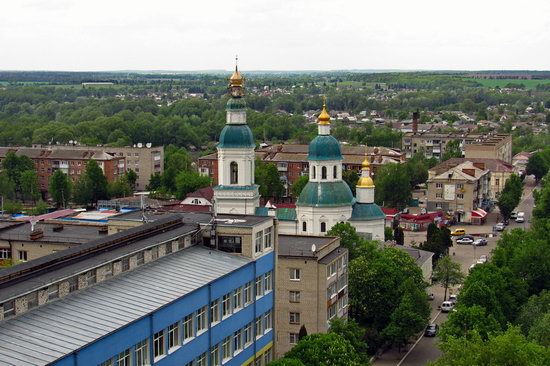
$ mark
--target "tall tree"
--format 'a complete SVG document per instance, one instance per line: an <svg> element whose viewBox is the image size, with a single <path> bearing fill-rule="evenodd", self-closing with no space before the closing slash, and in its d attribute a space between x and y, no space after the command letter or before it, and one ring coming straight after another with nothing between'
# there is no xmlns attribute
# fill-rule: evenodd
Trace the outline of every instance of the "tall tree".
<svg viewBox="0 0 550 366"><path fill-rule="evenodd" d="M539 181L542 177L548 173L549 168L549 162L544 159L542 153L535 153L529 158L528 163L526 169L526 173L529 175L534 175L536 180Z"/></svg>
<svg viewBox="0 0 550 366"><path fill-rule="evenodd" d="M148 184L145 188L149 191L155 191L162 187L162 178L160 174L158 173L153 173L155 174L151 174L149 183Z"/></svg>
<svg viewBox="0 0 550 366"><path fill-rule="evenodd" d="M448 142L445 146L445 151L442 157L442 161L444 161L448 160L452 158L457 158L462 157L462 151L460 147L460 140L453 140Z"/></svg>
<svg viewBox="0 0 550 366"><path fill-rule="evenodd" d="M199 188L208 187L211 183L210 177L203 176L196 172L181 171L177 176L175 181L176 185L176 195L178 199L182 199L186 197L187 194L193 192Z"/></svg>
<svg viewBox="0 0 550 366"><path fill-rule="evenodd" d="M323 366L327 365L338 366L357 366L362 365L361 360L350 342L337 334L333 333L319 333L307 336L298 342L290 351L285 354L285 358L298 359L305 365L312 366Z"/></svg>
<svg viewBox="0 0 550 366"><path fill-rule="evenodd" d="M69 201L71 196L71 191L72 186L70 178L60 170L58 168L52 175L49 182L49 194L55 203L57 207L67 207Z"/></svg>
<svg viewBox="0 0 550 366"><path fill-rule="evenodd" d="M411 186L409 176L406 167L400 164L388 164L383 166L382 166L376 178L376 188L375 195L377 204L387 207L396 208L400 210L407 206L412 194Z"/></svg>
<svg viewBox="0 0 550 366"><path fill-rule="evenodd" d="M27 170L22 172L20 177L21 187L21 192L24 200L32 200L34 203L40 196L40 190L38 180L38 176L34 170Z"/></svg>
<svg viewBox="0 0 550 366"><path fill-rule="evenodd" d="M350 318L346 320L334 317L330 322L329 332L335 333L339 335L345 339L351 344L362 360L362 364L367 365L369 362L369 358L367 353L368 349L367 344L365 340L365 329L360 326L356 321Z"/></svg>
<svg viewBox="0 0 550 366"><path fill-rule="evenodd" d="M448 299L447 298L448 287L460 284L464 279L464 275L461 271L459 263L453 262L448 255L439 260L434 271L434 274L437 280L436 281L443 286L445 290L444 295L444 299Z"/></svg>
<svg viewBox="0 0 550 366"><path fill-rule="evenodd" d="M138 177L137 173L134 170L130 169L126 172L125 176L127 182L130 186L132 191L134 191Z"/></svg>
<svg viewBox="0 0 550 366"><path fill-rule="evenodd" d="M6 171L1 171L0 174L0 195L5 199L14 199L15 197L15 183L11 180Z"/></svg>
<svg viewBox="0 0 550 366"><path fill-rule="evenodd" d="M301 176L296 180L292 186L292 190L291 193L294 200L297 200L300 194L305 186L309 181L309 176L305 175L304 175L302 176Z"/></svg>
<svg viewBox="0 0 550 366"><path fill-rule="evenodd" d="M344 170L342 175L342 179L346 182L352 191L352 192L355 197L356 193L356 186L359 179L359 176L356 170Z"/></svg>
<svg viewBox="0 0 550 366"><path fill-rule="evenodd" d="M103 199L108 199L108 185L107 180L97 162L93 160L89 160L86 164L85 177L88 181L89 186L91 190L92 198L92 203L97 206L97 201Z"/></svg>
<svg viewBox="0 0 550 366"><path fill-rule="evenodd" d="M501 326L492 314L487 314L487 310L483 307L479 305L467 306L459 303L456 308L456 310L449 314L447 321L443 324L440 335L443 342L445 342L451 337L459 338L460 337L469 337L473 332L480 336L483 340L487 340L489 335L492 333L501 331Z"/></svg>
<svg viewBox="0 0 550 366"><path fill-rule="evenodd" d="M283 184L281 181L277 166L272 163L266 163L258 159L256 160L255 175L255 183L259 185L259 189L260 195L266 199L277 199L281 197L285 189Z"/></svg>

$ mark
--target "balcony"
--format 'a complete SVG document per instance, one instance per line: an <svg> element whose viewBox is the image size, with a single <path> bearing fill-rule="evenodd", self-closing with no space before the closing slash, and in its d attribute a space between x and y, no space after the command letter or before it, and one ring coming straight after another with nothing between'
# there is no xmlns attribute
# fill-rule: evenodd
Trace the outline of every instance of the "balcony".
<svg viewBox="0 0 550 366"><path fill-rule="evenodd" d="M288 169L288 164L286 163L278 163L277 166L278 171L281 172L286 172Z"/></svg>

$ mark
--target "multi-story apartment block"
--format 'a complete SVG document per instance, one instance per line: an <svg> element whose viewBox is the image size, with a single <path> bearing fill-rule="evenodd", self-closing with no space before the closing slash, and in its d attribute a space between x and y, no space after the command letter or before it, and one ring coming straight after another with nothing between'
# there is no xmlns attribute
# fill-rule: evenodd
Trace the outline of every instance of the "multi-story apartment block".
<svg viewBox="0 0 550 366"><path fill-rule="evenodd" d="M440 210L452 215L457 222L465 222L475 224L483 222L487 214L484 210L490 203L490 180L491 172L480 163L473 163L468 160L456 166L452 167L445 171L438 173L434 170L429 170L429 177L427 183L428 187L427 208L430 211Z"/></svg>
<svg viewBox="0 0 550 366"><path fill-rule="evenodd" d="M324 332L328 331L330 320L336 317L347 318L348 312L348 251L341 246L339 238L327 237L279 235L277 274L276 315L277 323L276 327L277 339L276 356L281 357L298 342L298 335L301 327L304 325L308 334Z"/></svg>
<svg viewBox="0 0 550 366"><path fill-rule="evenodd" d="M61 365L222 365L265 365L273 359L275 238L272 218L239 217L223 216L214 221L210 215L174 215L32 261L0 271L0 340L6 347L0 347L0 361L6 364ZM237 240L242 231L232 223L246 228L251 236L261 232L261 240ZM231 241L220 234L222 230L233 232ZM207 243L203 239L203 234L211 236Z"/></svg>
<svg viewBox="0 0 550 366"><path fill-rule="evenodd" d="M415 133L411 132L403 135L402 141L403 151L408 159L417 152L421 152L428 158L435 158L440 160L445 152L447 144L452 141L458 140L464 155L468 158L482 158L499 159L511 164L512 139L510 134L487 134L489 135L450 133L446 134L434 133Z"/></svg>

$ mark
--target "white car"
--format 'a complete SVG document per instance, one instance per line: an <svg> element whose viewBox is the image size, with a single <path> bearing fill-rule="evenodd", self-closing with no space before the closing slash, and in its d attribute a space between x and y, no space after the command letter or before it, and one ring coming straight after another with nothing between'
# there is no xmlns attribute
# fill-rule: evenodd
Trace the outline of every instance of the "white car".
<svg viewBox="0 0 550 366"><path fill-rule="evenodd" d="M488 256L486 255L481 255L478 261L478 262L481 261L483 262L481 263L486 263L488 260Z"/></svg>
<svg viewBox="0 0 550 366"><path fill-rule="evenodd" d="M453 303L450 301L444 301L441 305L441 311L447 313L445 312L450 312L454 307Z"/></svg>
<svg viewBox="0 0 550 366"><path fill-rule="evenodd" d="M505 224L501 222L499 223L498 223L495 225L495 229L498 231L503 231L505 228Z"/></svg>
<svg viewBox="0 0 550 366"><path fill-rule="evenodd" d="M456 294L453 294L449 295L449 301L454 305L456 304L457 300L457 296Z"/></svg>
<svg viewBox="0 0 550 366"><path fill-rule="evenodd" d="M518 215L518 214L517 212L513 212L510 214L510 218L512 219L516 219Z"/></svg>
<svg viewBox="0 0 550 366"><path fill-rule="evenodd" d="M523 212L519 212L517 215L516 219L514 220L518 223L521 223L525 222L525 213Z"/></svg>

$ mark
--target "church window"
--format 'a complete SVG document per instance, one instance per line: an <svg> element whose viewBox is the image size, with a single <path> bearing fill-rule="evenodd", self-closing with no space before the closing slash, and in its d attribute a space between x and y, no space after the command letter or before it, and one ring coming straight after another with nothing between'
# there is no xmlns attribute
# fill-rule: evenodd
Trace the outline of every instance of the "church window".
<svg viewBox="0 0 550 366"><path fill-rule="evenodd" d="M302 231L305 232L307 231L307 224L304 220L304 222L302 222Z"/></svg>
<svg viewBox="0 0 550 366"><path fill-rule="evenodd" d="M337 179L337 166L334 166L333 169L333 178L336 179Z"/></svg>
<svg viewBox="0 0 550 366"><path fill-rule="evenodd" d="M326 224L325 222L321 222L320 227L320 231L324 233L325 231L326 233Z"/></svg>
<svg viewBox="0 0 550 366"><path fill-rule="evenodd" d="M230 184L238 184L238 164L235 162L231 162L230 167Z"/></svg>
<svg viewBox="0 0 550 366"><path fill-rule="evenodd" d="M321 180L322 178L323 180L327 179L327 168L328 167L324 166L322 168Z"/></svg>
<svg viewBox="0 0 550 366"><path fill-rule="evenodd" d="M316 168L317 167L313 166L312 173L312 179L316 179Z"/></svg>

